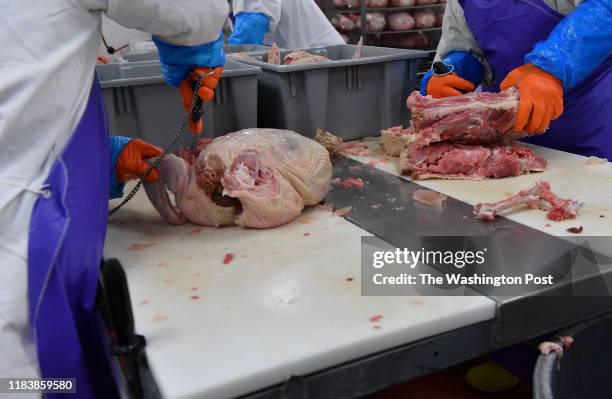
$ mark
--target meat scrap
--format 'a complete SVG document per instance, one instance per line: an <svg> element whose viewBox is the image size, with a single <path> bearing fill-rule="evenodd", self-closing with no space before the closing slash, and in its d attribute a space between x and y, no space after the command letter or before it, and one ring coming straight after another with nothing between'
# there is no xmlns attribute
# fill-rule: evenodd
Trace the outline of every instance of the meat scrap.
<svg viewBox="0 0 612 399"><path fill-rule="evenodd" d="M381 131L380 145L388 156L398 157L402 149L408 143L414 140L416 135L413 128L408 128L404 129L401 125L386 129Z"/></svg>
<svg viewBox="0 0 612 399"><path fill-rule="evenodd" d="M594 156L590 156L590 157L586 159L585 164L588 165L598 165L605 164L609 161L605 158L601 158Z"/></svg>
<svg viewBox="0 0 612 399"><path fill-rule="evenodd" d="M432 190L424 189L419 189L414 192L413 197L414 200L425 205L438 209L442 209L445 203L448 198L446 195L436 192Z"/></svg>
<svg viewBox="0 0 612 399"><path fill-rule="evenodd" d="M517 194L501 201L494 203L479 203L474 206L474 214L479 218L486 220L492 220L503 211L525 205L531 208L539 208L542 201L549 203L551 207L547 212L547 216L550 220L559 221L576 218L578 212L584 205L584 201L581 200L561 199L551 192L551 188L549 183L544 181L539 181L530 189L521 191Z"/></svg>
<svg viewBox="0 0 612 399"><path fill-rule="evenodd" d="M352 59L359 59L362 57L363 49L363 37L360 37L359 42L358 40L357 46L355 52L352 57Z"/></svg>
<svg viewBox="0 0 612 399"><path fill-rule="evenodd" d="M579 234L583 232L583 226L578 226L580 227L571 227L566 230L567 231L574 234Z"/></svg>
<svg viewBox="0 0 612 399"><path fill-rule="evenodd" d="M343 180L339 183L342 187L347 188L352 187L361 189L364 187L364 183L362 179L360 178L348 178Z"/></svg>
<svg viewBox="0 0 612 399"><path fill-rule="evenodd" d="M317 129L315 136L315 141L322 145L332 156L338 152L341 146L345 141L341 138L336 136L328 132L324 132L322 129Z"/></svg>
<svg viewBox="0 0 612 399"><path fill-rule="evenodd" d="M348 214L352 211L352 207L350 206L342 208L341 208L333 212L332 215L342 217L342 216L346 216Z"/></svg>

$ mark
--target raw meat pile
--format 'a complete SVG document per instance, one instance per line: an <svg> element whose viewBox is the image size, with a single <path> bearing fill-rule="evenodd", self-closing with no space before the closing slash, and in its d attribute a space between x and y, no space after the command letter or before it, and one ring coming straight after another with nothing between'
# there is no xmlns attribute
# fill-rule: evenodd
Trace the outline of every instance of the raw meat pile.
<svg viewBox="0 0 612 399"><path fill-rule="evenodd" d="M547 213L547 217L554 221L560 221L569 219L573 219L577 216L578 210L585 206L582 200L561 199L551 192L551 187L549 183L544 181L539 181L531 189L521 191L517 194L506 199L495 203L479 203L474 206L474 214L481 219L492 220L502 212L520 206L525 205L531 208L540 208L542 201L547 202L551 207Z"/></svg>
<svg viewBox="0 0 612 399"><path fill-rule="evenodd" d="M412 112L412 125L415 131L413 139L402 149L398 163L399 173L410 174L416 179L440 178L453 179L480 179L516 176L534 171L543 171L546 167L546 161L538 156L530 149L514 144L515 140L527 134L514 132L513 127L518 105L518 91L514 89L499 93L471 93L460 96L437 99L414 92L408 99L408 106Z"/></svg>
<svg viewBox="0 0 612 399"><path fill-rule="evenodd" d="M330 59L326 57L309 53L303 50L296 51L288 54L283 58L283 62L281 63L280 51L276 43L273 43L269 51L268 56L267 62L271 64L278 65L296 65L317 63L321 62L330 61Z"/></svg>
<svg viewBox="0 0 612 399"><path fill-rule="evenodd" d="M246 129L217 138L210 142L200 141L194 149L180 151L179 156L165 154L160 163L160 181L156 183L145 183L145 189L150 200L161 216L169 223L180 224L188 222L208 226L238 225L255 228L267 228L282 225L297 218L305 206L317 204L325 197L331 186L332 167L327 150L316 142L291 131L270 129ZM170 199L167 189L174 195L175 205Z"/></svg>

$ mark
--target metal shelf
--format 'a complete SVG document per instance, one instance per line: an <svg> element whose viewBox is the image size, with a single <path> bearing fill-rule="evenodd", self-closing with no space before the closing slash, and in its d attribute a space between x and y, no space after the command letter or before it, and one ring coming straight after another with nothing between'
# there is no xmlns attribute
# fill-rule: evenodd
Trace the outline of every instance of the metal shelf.
<svg viewBox="0 0 612 399"><path fill-rule="evenodd" d="M367 32L365 33L369 35L396 34L410 33L423 32L436 31L441 30L441 27L435 27L433 28L415 29L399 31L388 31L390 30L382 31L375 31Z"/></svg>
<svg viewBox="0 0 612 399"><path fill-rule="evenodd" d="M390 12L399 11L416 10L432 8L442 7L446 6L446 3L435 3L437 4L426 5L404 6L389 7L371 8L366 8L365 11L368 12ZM358 8L352 8L350 9L330 9L327 11L337 13L358 13L362 10Z"/></svg>

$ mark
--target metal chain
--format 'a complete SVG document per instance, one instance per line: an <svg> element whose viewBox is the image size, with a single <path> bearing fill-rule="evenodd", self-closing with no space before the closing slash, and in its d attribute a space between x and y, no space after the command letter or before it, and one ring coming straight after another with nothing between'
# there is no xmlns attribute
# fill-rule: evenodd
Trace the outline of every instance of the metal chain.
<svg viewBox="0 0 612 399"><path fill-rule="evenodd" d="M195 83L194 89L194 93L189 111L186 115L179 129L175 135L171 143L164 149L164 154L171 153L186 129L188 125L189 120L192 116L195 110L196 104L198 99L199 91L202 85L204 78L211 75L215 72L215 68L211 72L204 74L193 74L199 78ZM110 217L131 200L137 193L144 182L144 178L150 174L154 169L158 168L161 161L161 157L157 157L145 172L136 185L119 205L115 207L108 212L108 217Z"/></svg>

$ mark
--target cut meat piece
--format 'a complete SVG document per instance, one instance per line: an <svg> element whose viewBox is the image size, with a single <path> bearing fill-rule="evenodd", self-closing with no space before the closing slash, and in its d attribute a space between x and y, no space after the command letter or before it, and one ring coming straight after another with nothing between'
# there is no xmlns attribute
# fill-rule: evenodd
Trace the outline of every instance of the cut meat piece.
<svg viewBox="0 0 612 399"><path fill-rule="evenodd" d="M345 141L341 138L336 136L328 132L324 132L322 129L317 129L315 136L315 141L322 145L332 156L337 153L340 148Z"/></svg>
<svg viewBox="0 0 612 399"><path fill-rule="evenodd" d="M518 91L512 87L509 91L498 93L471 93L459 96L436 99L430 96L422 96L416 91L409 96L407 103L412 113L412 125L419 133L419 141L424 145L440 141L450 141L465 144L488 144L501 141L510 142L523 137L528 134L512 132L518 106Z"/></svg>
<svg viewBox="0 0 612 399"><path fill-rule="evenodd" d="M316 63L321 62L330 61L330 59L326 57L319 55L312 54L302 50L299 50L286 55L284 58L284 65L295 65Z"/></svg>
<svg viewBox="0 0 612 399"><path fill-rule="evenodd" d="M267 62L274 65L280 65L281 61L280 60L280 52L278 47L276 43L273 43L268 53L268 57Z"/></svg>
<svg viewBox="0 0 612 399"><path fill-rule="evenodd" d="M546 161L538 156L531 150L525 147L493 145L487 146L472 146L449 143L438 143L427 146L420 146L415 142L411 142L401 151L398 163L398 169L401 174L409 174L415 179L428 179L433 178L478 180L492 178L500 178L520 175L534 171L543 171L546 167Z"/></svg>
<svg viewBox="0 0 612 399"><path fill-rule="evenodd" d="M355 52L352 57L352 59L359 59L362 57L363 49L363 37L360 37L356 47Z"/></svg>
<svg viewBox="0 0 612 399"><path fill-rule="evenodd" d="M170 223L180 223L186 220L196 224L212 226L235 224L247 227L261 228L274 227L287 223L299 216L304 206L317 204L324 198L330 188L332 168L328 153L321 145L294 132L274 129L247 129L217 138L202 149L194 163L173 155L164 156L160 164L160 181L147 187L147 193L151 201L162 217ZM176 205L170 203L166 188L174 194Z"/></svg>
<svg viewBox="0 0 612 399"><path fill-rule="evenodd" d="M412 127L404 129L401 125L381 131L380 144L388 156L398 157L405 145L415 139L415 131Z"/></svg>
<svg viewBox="0 0 612 399"><path fill-rule="evenodd" d="M550 183L543 181L539 181L530 189L521 191L517 194L506 199L495 203L480 203L475 205L474 212L477 217L487 220L493 220L496 216L502 212L519 206L526 205L531 208L538 208L541 200L550 204L552 207L548 210L547 217L554 221L558 221L576 218L578 211L585 205L583 200L559 199L551 190Z"/></svg>
<svg viewBox="0 0 612 399"><path fill-rule="evenodd" d="M448 198L447 196L431 190L423 189L417 189L413 195L413 199L418 202L437 209L442 209L445 203Z"/></svg>

